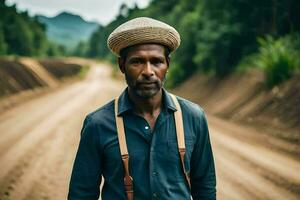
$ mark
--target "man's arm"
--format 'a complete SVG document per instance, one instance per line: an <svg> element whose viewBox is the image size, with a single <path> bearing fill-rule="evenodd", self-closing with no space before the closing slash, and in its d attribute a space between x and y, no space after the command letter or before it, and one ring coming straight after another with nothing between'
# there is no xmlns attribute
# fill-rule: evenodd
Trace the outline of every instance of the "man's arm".
<svg viewBox="0 0 300 200"><path fill-rule="evenodd" d="M102 170L101 165L99 145L98 135L95 130L95 128L93 124L88 117L86 117L83 126L81 130L81 137L77 153L75 160L71 177L69 189L68 200L98 200L99 196L99 188L101 181L101 172Z"/></svg>
<svg viewBox="0 0 300 200"><path fill-rule="evenodd" d="M192 155L191 162L191 170L190 174L191 180L192 194L193 200L216 200L216 180L215 173L214 160L209 136L209 132L207 122L203 111L201 108L201 114L199 127L197 131L199 131L197 134L197 138Z"/></svg>

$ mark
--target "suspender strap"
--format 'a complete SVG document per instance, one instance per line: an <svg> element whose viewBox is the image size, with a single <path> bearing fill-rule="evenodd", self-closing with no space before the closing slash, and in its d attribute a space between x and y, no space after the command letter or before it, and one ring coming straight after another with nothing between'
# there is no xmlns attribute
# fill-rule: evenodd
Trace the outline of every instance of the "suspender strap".
<svg viewBox="0 0 300 200"><path fill-rule="evenodd" d="M123 118L119 116L118 115L118 98L116 98L115 101L115 116L117 131L121 156L124 168L124 172L125 176L124 177L124 181L125 191L127 196L127 200L133 200L133 180L129 172L129 156L126 142L124 126Z"/></svg>
<svg viewBox="0 0 300 200"><path fill-rule="evenodd" d="M118 98L116 98L115 101L115 117L118 137L120 150L123 164L124 168L124 184L127 197L127 200L133 200L134 193L133 190L133 179L130 175L129 170L129 156L126 141L124 126L123 118L120 116L118 116ZM184 160L186 150L185 147L184 129L183 124L182 113L180 105L175 95L171 94L170 94L175 104L177 109L178 110L174 112L175 123L177 138L178 147L181 163L182 169L186 180L190 189L191 189L191 186L189 174L186 170Z"/></svg>
<svg viewBox="0 0 300 200"><path fill-rule="evenodd" d="M191 189L190 177L188 172L186 170L184 160L186 150L185 145L184 129L183 124L182 113L180 105L175 95L171 94L170 95L172 98L174 103L175 103L177 111L175 112L174 113L175 123L177 138L178 148L181 161L182 169L189 187Z"/></svg>

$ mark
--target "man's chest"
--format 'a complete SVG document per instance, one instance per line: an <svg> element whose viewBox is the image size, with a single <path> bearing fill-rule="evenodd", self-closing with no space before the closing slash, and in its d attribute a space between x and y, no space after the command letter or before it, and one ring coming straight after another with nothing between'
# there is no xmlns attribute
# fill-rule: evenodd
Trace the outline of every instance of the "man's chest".
<svg viewBox="0 0 300 200"><path fill-rule="evenodd" d="M146 180L151 181L152 178L158 178L163 179L166 181L184 181L184 176L183 178L177 143L175 124L172 115L167 116L158 117L157 122L152 131L148 122L141 117L131 116L124 117L125 130L127 146L130 158L129 159L129 164L130 172L134 179L138 180L142 177ZM113 129L105 133L101 133L106 140L102 146L102 152L104 169L103 173L106 180L112 180L118 176L122 177L123 168L116 129ZM186 154L186 163L190 162L191 156L193 149L193 141L187 137L186 144L187 153ZM186 166L189 168L190 164Z"/></svg>

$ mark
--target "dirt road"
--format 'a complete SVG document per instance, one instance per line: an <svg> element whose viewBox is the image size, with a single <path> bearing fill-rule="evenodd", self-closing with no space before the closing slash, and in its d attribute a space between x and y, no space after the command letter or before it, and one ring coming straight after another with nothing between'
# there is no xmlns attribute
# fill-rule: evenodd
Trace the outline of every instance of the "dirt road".
<svg viewBox="0 0 300 200"><path fill-rule="evenodd" d="M110 69L99 64L94 66L85 80L61 88L56 91L29 101L10 110L0 115L0 200L38 200L42 199L61 200L66 198L71 170L80 137L80 130L85 115L118 95L125 87L124 83L110 78ZM275 139L266 142L265 135L248 128L242 127L208 115L209 122L216 163L218 180L218 200L278 199L293 200L300 199L300 161L286 152L292 147L299 151L299 147ZM272 149L272 144L277 147Z"/></svg>

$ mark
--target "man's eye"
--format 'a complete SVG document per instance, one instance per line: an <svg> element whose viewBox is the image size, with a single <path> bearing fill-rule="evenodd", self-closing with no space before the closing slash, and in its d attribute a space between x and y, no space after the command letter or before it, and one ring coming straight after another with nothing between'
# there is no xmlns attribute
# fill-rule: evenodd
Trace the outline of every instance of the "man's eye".
<svg viewBox="0 0 300 200"><path fill-rule="evenodd" d="M155 65L162 64L164 62L160 59L155 59L151 62Z"/></svg>
<svg viewBox="0 0 300 200"><path fill-rule="evenodd" d="M142 63L141 60L137 59L134 59L129 62L132 64L141 64Z"/></svg>

